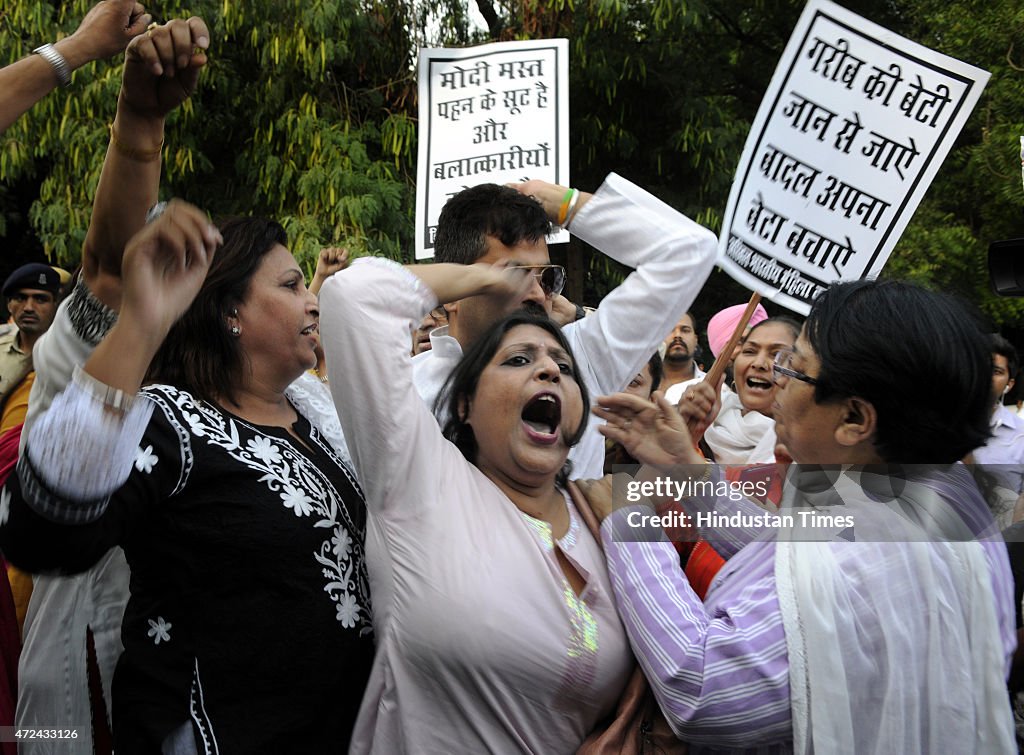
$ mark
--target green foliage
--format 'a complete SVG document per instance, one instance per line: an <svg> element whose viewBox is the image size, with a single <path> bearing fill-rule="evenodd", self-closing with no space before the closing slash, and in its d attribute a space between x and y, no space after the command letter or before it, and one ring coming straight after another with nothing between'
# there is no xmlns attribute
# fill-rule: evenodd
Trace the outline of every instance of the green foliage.
<svg viewBox="0 0 1024 755"><path fill-rule="evenodd" d="M990 293L986 263L988 245L995 240L1024 236L1024 191L1021 184L1019 136L1024 135L1024 9L1014 0L919 0L912 4L910 35L918 41L991 72L991 78L973 114L904 235L886 269L887 275L909 275L941 289L953 291L975 302L997 326L1024 327L1024 301L999 298Z"/></svg>
<svg viewBox="0 0 1024 755"><path fill-rule="evenodd" d="M767 85L805 3L801 0L599 0L571 3L561 0L525 0L495 3L476 1L504 15L501 39L559 35L570 39L572 174L574 184L595 187L610 169L623 174L718 232L741 149ZM978 304L998 325L1024 326L1022 304L1016 300L998 299L989 292L985 260L989 241L1022 235L1022 193L1017 161L1024 109L1024 8L1015 0L847 0L843 6L920 43L990 71L993 76L975 112L889 262L885 274L911 277L926 285L958 292ZM714 275L696 305L701 317L746 296L722 275ZM590 263L587 295L600 296L626 272L603 260Z"/></svg>
<svg viewBox="0 0 1024 755"><path fill-rule="evenodd" d="M718 231L743 141L776 65L805 2L798 0L473 0L487 27L471 25L469 0L194 0L169 0L156 10L161 19L196 13L211 23L211 61L195 98L169 120L165 150L165 193L189 199L216 214L263 213L282 219L307 266L319 244L344 243L356 250L405 259L411 257L415 174L415 46L460 46L488 41L563 36L570 40L572 173L574 184L592 189L613 169ZM998 325L1024 326L1022 304L990 295L984 258L989 241L1023 235L1018 155L1024 105L1024 11L1017 0L848 0L844 6L920 43L991 71L992 81L885 270L961 294L976 302ZM0 138L0 238L22 233L28 223L56 262L72 266L79 254L120 80L119 66L100 62L77 71L72 89L53 93ZM58 2L0 0L0 63L16 60L41 42L72 31L93 0ZM626 273L600 256L588 262L586 285L572 291L593 304ZM697 307L700 317L744 295L724 275L714 274Z"/></svg>
<svg viewBox="0 0 1024 755"><path fill-rule="evenodd" d="M412 105L415 82L406 3L348 0L168 1L155 10L160 20L200 15L211 27L210 61L195 97L169 118L165 137L163 194L185 198L215 215L262 214L277 218L287 228L294 252L311 269L321 244L346 244L356 253L384 254L397 259L408 257L413 224L414 123ZM77 71L71 89L52 93L0 138L0 183L38 192L28 218L51 260L72 267L79 257L120 84L120 65L116 61L91 64ZM52 40L73 31L93 0L59 3L0 0L0 64L16 60L43 40ZM18 204L10 195L0 194L0 220L16 216Z"/></svg>

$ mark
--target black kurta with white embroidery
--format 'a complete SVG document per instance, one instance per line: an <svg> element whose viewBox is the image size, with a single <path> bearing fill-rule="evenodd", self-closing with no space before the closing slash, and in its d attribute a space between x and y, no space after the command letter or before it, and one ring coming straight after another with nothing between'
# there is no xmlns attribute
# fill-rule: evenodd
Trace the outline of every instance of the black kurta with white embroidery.
<svg viewBox="0 0 1024 755"><path fill-rule="evenodd" d="M117 751L129 753L153 752L170 732L192 721L199 752L230 753L345 752L372 661L371 617L364 556L365 506L357 482L331 446L302 415L292 429L301 443L284 429L257 426L168 386L150 386L143 393L157 405L129 477L100 519L88 525L57 525L39 517L20 500L20 488L14 477L8 487L14 495L6 534L29 561L40 556L39 566L53 566L56 551L65 551L58 563L71 569L87 567L115 543L123 547L131 570L131 593L122 629L125 650L115 674L113 724Z"/></svg>

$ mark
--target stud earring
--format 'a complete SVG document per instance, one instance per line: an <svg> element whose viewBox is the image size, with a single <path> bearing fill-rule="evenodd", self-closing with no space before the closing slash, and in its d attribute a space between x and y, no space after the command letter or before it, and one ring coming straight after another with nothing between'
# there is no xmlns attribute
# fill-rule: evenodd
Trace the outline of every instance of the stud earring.
<svg viewBox="0 0 1024 755"><path fill-rule="evenodd" d="M240 335L240 329L237 325L232 327L231 326L230 331L233 336L237 336Z"/></svg>

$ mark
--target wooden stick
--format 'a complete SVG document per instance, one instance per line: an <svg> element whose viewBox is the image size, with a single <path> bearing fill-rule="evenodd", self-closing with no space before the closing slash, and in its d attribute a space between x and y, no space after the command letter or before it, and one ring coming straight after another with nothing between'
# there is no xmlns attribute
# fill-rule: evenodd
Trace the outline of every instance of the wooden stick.
<svg viewBox="0 0 1024 755"><path fill-rule="evenodd" d="M760 293L753 293L745 310L729 340L717 356L715 361L704 377L701 383L707 383L715 390L724 372L730 361L734 350L737 344L743 336L749 321L761 299ZM693 442L698 448L703 435L703 431L698 434L694 433Z"/></svg>
<svg viewBox="0 0 1024 755"><path fill-rule="evenodd" d="M714 363L707 373L703 381L709 383L714 387L718 382L732 358L733 351L745 332L748 323L755 309L761 300L761 295L755 292L751 297L747 306L730 339L719 353Z"/></svg>

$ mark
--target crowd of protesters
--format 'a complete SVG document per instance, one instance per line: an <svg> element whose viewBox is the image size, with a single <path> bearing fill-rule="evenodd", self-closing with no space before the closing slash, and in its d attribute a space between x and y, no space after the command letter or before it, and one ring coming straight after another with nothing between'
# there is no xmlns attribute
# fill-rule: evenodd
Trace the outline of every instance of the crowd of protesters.
<svg viewBox="0 0 1024 755"><path fill-rule="evenodd" d="M185 198L158 203L165 119L193 94L205 64L211 29L198 17L155 24L137 2L101 0L73 35L0 71L0 131L86 62L125 52L122 83L78 275L67 284L46 264L19 268L4 284L15 327L1 339L0 546L13 578L0 580L0 724L34 737L23 752L217 753L992 752L1015 751L1014 711L1024 565L1000 531L1024 516L1024 422L1001 404L1020 366L1011 344L984 331L967 305L898 280L837 283L820 296L804 322L758 309L743 328L740 304L710 319L706 340L730 370L723 381L702 357L693 306L715 261L716 236L630 181L612 173L592 193L539 181L470 187L450 198L438 222L435 263L409 266L325 248L309 286L277 221L253 216L214 222ZM551 262L546 238L559 226L634 271L591 310L562 297L566 271ZM753 481L760 493L732 494Z"/></svg>

